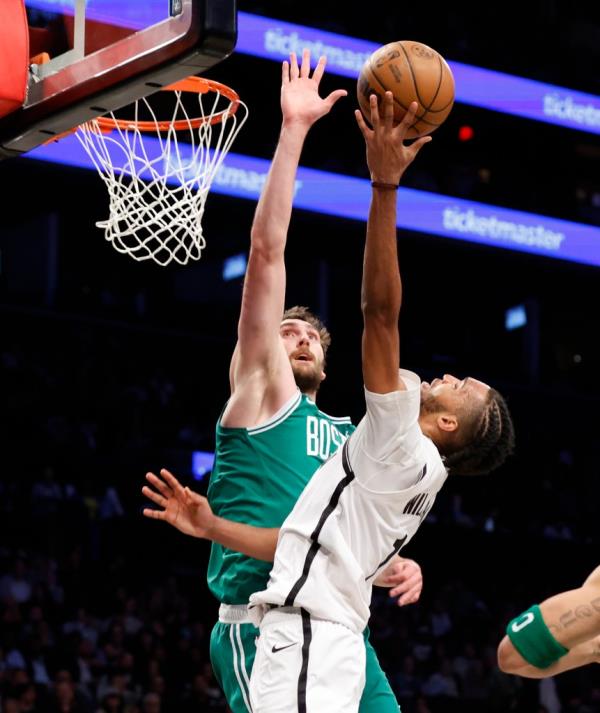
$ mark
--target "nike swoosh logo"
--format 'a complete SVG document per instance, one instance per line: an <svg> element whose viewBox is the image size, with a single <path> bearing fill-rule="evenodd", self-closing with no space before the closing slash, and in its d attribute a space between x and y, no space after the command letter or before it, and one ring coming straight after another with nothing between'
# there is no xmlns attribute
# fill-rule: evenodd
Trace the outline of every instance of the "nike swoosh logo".
<svg viewBox="0 0 600 713"><path fill-rule="evenodd" d="M275 653L288 648L292 646L296 645L297 642L294 642L290 644L285 646L279 647L273 646L272 649L272 653Z"/></svg>

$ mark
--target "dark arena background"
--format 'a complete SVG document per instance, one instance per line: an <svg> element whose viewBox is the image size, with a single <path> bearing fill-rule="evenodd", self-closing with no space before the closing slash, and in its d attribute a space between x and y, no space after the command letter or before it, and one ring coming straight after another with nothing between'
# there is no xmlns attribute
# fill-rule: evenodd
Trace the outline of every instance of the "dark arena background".
<svg viewBox="0 0 600 713"><path fill-rule="evenodd" d="M442 194L455 212L497 207L534 218L534 225L583 225L581 255L535 252L515 243L400 229L398 235L404 297L401 320L401 361L428 380L445 372L490 381L506 395L515 420L517 452L498 472L484 478L450 478L428 519L403 554L420 562L425 583L420 603L399 609L383 590L375 591L371 625L373 642L404 713L597 713L600 709L600 678L596 664L540 682L502 674L496 666L496 648L511 617L556 592L578 587L598 562L600 362L600 6L580 0L538 0L478 5L261 2L239 0L239 12L293 24L379 45L403 38L427 43L451 62L500 72L474 89L478 103L461 102L458 73L456 107L402 180L420 196ZM210 545L142 517L144 473L167 467L192 488L205 494L209 477L192 455L214 451L214 425L228 396L228 363L235 342L244 264L257 192L240 197L221 190L210 193L203 221L207 245L200 261L184 267L137 263L111 249L94 223L107 216L107 193L95 171L25 155L1 161L0 268L2 452L0 491L0 696L5 713L185 713L228 710L210 669L208 641L218 607L204 581ZM360 284L365 223L336 213L332 193L329 208L294 209L287 248L288 304L308 304L326 320L333 338L319 404L325 412L361 418L364 408L360 364ZM208 75L235 87L251 111L232 152L269 161L279 132L280 56L237 51ZM329 71L321 94L341 86L350 94L311 130L301 161L303 168L367 179L363 141L353 118L356 79ZM506 111L485 104L501 74L549 84L545 118L521 115L519 99Z"/></svg>

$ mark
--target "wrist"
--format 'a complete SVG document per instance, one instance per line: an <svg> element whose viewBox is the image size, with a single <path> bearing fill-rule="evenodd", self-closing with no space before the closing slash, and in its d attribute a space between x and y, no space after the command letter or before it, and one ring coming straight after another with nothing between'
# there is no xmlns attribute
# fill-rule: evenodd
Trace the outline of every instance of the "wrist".
<svg viewBox="0 0 600 713"><path fill-rule="evenodd" d="M397 191L399 187L399 184L391 182L371 181L371 185L373 189L388 191Z"/></svg>
<svg viewBox="0 0 600 713"><path fill-rule="evenodd" d="M294 118L285 118L284 116L282 123L282 133L288 133L293 135L306 136L313 123L304 119Z"/></svg>
<svg viewBox="0 0 600 713"><path fill-rule="evenodd" d="M376 169L370 171L370 175L371 181L399 184L404 172L403 170L393 169L390 167L382 167L380 170Z"/></svg>
<svg viewBox="0 0 600 713"><path fill-rule="evenodd" d="M220 526L222 519L212 513L208 517L204 526L197 529L197 537L215 542L219 541Z"/></svg>

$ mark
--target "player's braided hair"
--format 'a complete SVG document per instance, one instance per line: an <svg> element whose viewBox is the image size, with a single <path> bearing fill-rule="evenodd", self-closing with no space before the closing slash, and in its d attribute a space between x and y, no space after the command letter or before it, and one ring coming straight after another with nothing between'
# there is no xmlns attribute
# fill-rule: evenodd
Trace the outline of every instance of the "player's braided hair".
<svg viewBox="0 0 600 713"><path fill-rule="evenodd" d="M315 315L305 306L293 306L285 311L282 317L282 321L288 319L296 319L304 321L312 325L319 333L321 345L323 349L324 356L326 356L329 347L331 343L331 335L320 319Z"/></svg>
<svg viewBox="0 0 600 713"><path fill-rule="evenodd" d="M514 450L514 428L508 407L503 397L496 391L491 389L488 396L485 407L479 421L475 426L475 434L466 445L445 456L445 464L452 473L464 475L476 475L488 473L500 466Z"/></svg>

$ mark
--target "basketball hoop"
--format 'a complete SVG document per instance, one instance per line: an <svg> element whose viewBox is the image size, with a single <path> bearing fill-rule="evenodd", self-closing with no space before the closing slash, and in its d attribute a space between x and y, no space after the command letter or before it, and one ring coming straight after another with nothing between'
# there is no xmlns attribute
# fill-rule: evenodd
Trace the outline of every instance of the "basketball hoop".
<svg viewBox="0 0 600 713"><path fill-rule="evenodd" d="M108 188L110 202L108 219L95 224L105 231L105 238L119 252L128 254L137 261L152 260L163 266L173 261L185 266L190 260L198 260L205 245L201 222L208 193L217 172L248 115L248 110L235 91L217 82L198 77L190 77L163 88L162 92L137 100L132 106L133 119L117 118L114 112L87 122L78 127L76 135ZM159 95L175 103L169 109L169 120L158 120L149 100ZM185 107L191 94L197 97L193 109Z"/></svg>

